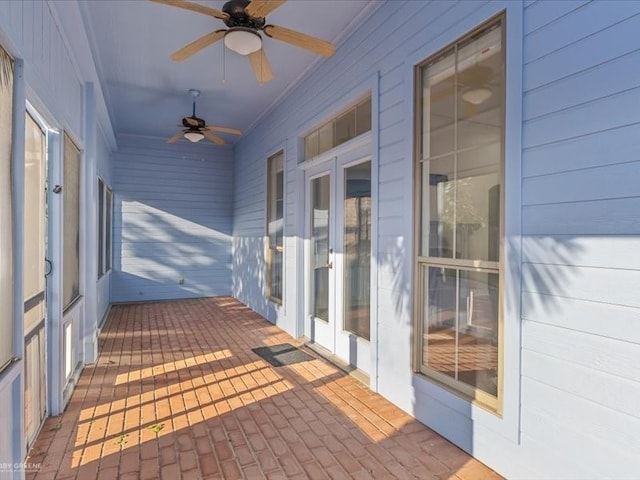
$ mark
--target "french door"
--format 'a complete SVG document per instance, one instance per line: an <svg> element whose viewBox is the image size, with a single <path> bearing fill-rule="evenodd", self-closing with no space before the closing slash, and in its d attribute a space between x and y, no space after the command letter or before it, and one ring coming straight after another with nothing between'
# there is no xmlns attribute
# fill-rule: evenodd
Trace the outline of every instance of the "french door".
<svg viewBox="0 0 640 480"><path fill-rule="evenodd" d="M37 122L27 113L25 129L25 202L24 225L24 328L25 350L24 360L25 370L25 395L24 399L25 411L25 435L27 450L31 446L46 416L46 340L45 336L46 300L45 270L46 216L45 182L46 176L46 149L45 134Z"/></svg>
<svg viewBox="0 0 640 480"><path fill-rule="evenodd" d="M370 339L371 327L371 231L372 221L371 156L366 154L368 149L358 149L320 162L305 171L306 204L305 209L306 268L305 275L306 295L305 336L342 360L366 373L370 373L371 357Z"/></svg>

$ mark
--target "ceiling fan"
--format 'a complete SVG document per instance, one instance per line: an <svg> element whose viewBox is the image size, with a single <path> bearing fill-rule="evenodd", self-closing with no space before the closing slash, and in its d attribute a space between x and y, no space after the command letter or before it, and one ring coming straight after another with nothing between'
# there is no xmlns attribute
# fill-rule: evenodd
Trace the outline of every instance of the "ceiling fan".
<svg viewBox="0 0 640 480"><path fill-rule="evenodd" d="M182 118L182 125L186 130L181 130L168 139L167 143L172 144L176 142L183 137L190 141L195 143L205 138L219 145L223 145L225 142L222 138L213 133L213 131L238 135L243 133L239 130L234 128L211 125L207 125L205 120L197 117L195 112L196 108L196 99L200 94L199 90L192 89L188 92L193 98L193 107L191 116Z"/></svg>
<svg viewBox="0 0 640 480"><path fill-rule="evenodd" d="M282 27L266 23L266 16L287 1L285 0L229 0L222 6L222 11L190 1L182 0L150 0L155 2L186 9L222 20L228 28L215 30L199 38L173 53L170 58L175 61L183 61L208 46L223 38L226 47L240 54L248 57L254 73L258 81L262 83L270 81L273 77L271 68L263 47L260 32L271 38L305 49L322 56L329 57L334 54L335 48L333 44L315 37Z"/></svg>
<svg viewBox="0 0 640 480"><path fill-rule="evenodd" d="M484 109L488 106L494 106L495 102L489 102L489 100L499 94L501 89L500 78L496 69L497 67L486 64L484 65L473 65L458 73L455 87L449 76L443 82L433 85L431 93L431 100L436 102L442 100L452 98L456 91L464 103L464 116L468 117L477 115L478 111Z"/></svg>

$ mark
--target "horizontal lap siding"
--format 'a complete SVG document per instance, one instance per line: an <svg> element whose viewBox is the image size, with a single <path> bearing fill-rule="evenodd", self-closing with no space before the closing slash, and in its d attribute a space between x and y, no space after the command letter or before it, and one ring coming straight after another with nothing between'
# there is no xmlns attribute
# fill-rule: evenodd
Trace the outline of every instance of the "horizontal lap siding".
<svg viewBox="0 0 640 480"><path fill-rule="evenodd" d="M231 201L233 178L233 152L229 149L205 145L178 144L167 146L148 140L123 137L119 139L120 151L114 157L114 264L112 297L114 302L142 301L231 294Z"/></svg>
<svg viewBox="0 0 640 480"><path fill-rule="evenodd" d="M298 141L306 130L316 126L346 105L340 100L355 92L365 92L374 73L379 75L379 185L378 196L380 211L377 220L380 234L393 237L394 257L389 265L398 271L391 277L382 272L379 276L379 286L390 290L392 294L379 298L380 305L404 306L398 313L405 325L410 321L409 291L411 252L407 250L411 224L411 164L412 120L406 117L406 57L426 44L433 44L435 49L451 25L486 6L486 2L390 2L383 5L338 48L335 56L324 63L291 92L237 145L234 199L234 295L269 318L269 304L264 297L264 291L265 177L266 158L279 146L286 145L285 236L294 239L298 233L300 219L295 216L297 206L304 201L303 192L297 191L298 162L301 158ZM294 281L285 278L285 303L294 304L301 294ZM285 269L298 260L296 252L285 252ZM410 369L409 354L401 361Z"/></svg>
<svg viewBox="0 0 640 480"><path fill-rule="evenodd" d="M567 461L563 470L549 473L594 477L633 478L640 467L640 372L637 360L640 356L640 262L637 253L640 231L640 118L637 107L640 102L640 48L635 40L640 29L640 2L560 2L536 1L525 8L523 163L523 289L522 296L523 342L522 424L523 446L530 442L563 451Z"/></svg>
<svg viewBox="0 0 640 480"><path fill-rule="evenodd" d="M82 139L82 85L55 19L47 2L35 1L22 2L14 1L0 1L0 28L6 31L19 50L19 57L25 61L25 77L29 86L46 105L46 107L59 123L71 132L76 141Z"/></svg>

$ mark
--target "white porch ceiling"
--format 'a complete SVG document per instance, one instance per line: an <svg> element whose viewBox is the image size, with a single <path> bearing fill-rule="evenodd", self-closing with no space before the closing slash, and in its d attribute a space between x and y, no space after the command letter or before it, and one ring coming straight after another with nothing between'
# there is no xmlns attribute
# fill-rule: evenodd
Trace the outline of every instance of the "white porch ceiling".
<svg viewBox="0 0 640 480"><path fill-rule="evenodd" d="M123 1L89 0L80 3L114 133L167 138L176 132L181 119L191 113L191 99L187 90L194 88L202 91L197 103L197 115L209 123L237 128L247 131L261 115L310 69L325 59L301 49L263 36L263 44L274 73L273 81L260 85L254 76L248 59L224 48L221 40L182 62L174 62L169 58L170 54L199 37L215 29L226 28L222 21L195 12L142 0ZM340 48L340 43L380 2L370 0L290 0L267 17L268 23L286 27L333 42ZM200 0L199 3L221 10L225 1ZM236 136L221 134L229 144L238 140Z"/></svg>

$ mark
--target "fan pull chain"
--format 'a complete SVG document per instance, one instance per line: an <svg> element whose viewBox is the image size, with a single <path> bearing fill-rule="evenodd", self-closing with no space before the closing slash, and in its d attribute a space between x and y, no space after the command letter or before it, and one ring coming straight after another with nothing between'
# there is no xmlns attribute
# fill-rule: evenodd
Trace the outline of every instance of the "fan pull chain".
<svg viewBox="0 0 640 480"><path fill-rule="evenodd" d="M226 82L226 48L223 43L222 50L223 48L223 76L222 83L225 84Z"/></svg>

